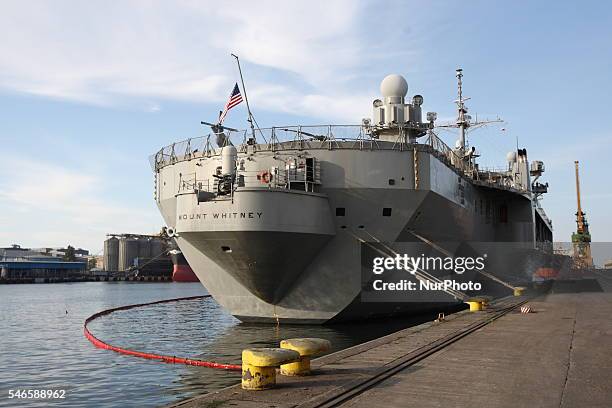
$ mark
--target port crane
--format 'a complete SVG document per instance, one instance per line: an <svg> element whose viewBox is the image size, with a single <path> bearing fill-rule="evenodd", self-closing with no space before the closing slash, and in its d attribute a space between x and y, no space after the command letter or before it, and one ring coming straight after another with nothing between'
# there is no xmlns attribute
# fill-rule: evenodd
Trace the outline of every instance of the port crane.
<svg viewBox="0 0 612 408"><path fill-rule="evenodd" d="M577 227L576 232L572 234L572 240L574 267L578 269L592 268L593 262L590 245L591 239L588 222L586 218L586 214L582 211L579 174L579 161L575 161L575 176L577 199L577 204L576 221Z"/></svg>

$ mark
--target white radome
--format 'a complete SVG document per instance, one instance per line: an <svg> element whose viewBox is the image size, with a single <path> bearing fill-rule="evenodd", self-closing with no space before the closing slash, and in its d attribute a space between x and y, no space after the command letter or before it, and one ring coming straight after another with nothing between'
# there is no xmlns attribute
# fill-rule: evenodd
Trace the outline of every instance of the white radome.
<svg viewBox="0 0 612 408"><path fill-rule="evenodd" d="M385 97L405 97L408 91L408 86L407 82L403 76L396 74L390 74L383 79L381 83L380 88L381 94Z"/></svg>

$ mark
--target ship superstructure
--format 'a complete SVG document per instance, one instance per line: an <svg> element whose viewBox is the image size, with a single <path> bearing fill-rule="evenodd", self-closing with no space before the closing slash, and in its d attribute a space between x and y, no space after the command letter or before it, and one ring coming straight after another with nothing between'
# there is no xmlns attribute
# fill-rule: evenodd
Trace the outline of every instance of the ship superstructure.
<svg viewBox="0 0 612 408"><path fill-rule="evenodd" d="M545 170L542 161L529 164L525 148L509 153L507 171L488 171L478 167L476 150L466 146L465 132L472 124L462 94L462 72L458 71L458 117L455 124L461 134L455 148L450 148L436 134L436 113L422 112L423 96L407 98L408 84L401 75L389 75L381 83L382 98L373 101L373 118L362 120L360 125L290 126L256 129L252 132L234 132L220 127L207 137L190 139L165 147L152 157L155 174L155 199L171 233L199 279L220 304L241 320L317 323L431 309L442 303L461 301L454 293L442 293L439 301L413 302L401 305L390 303L365 304L361 300L364 244L399 252L405 243L452 243L456 246L472 242L511 242L532 250L552 239L552 227L537 198L546 191L546 186L534 182Z"/></svg>

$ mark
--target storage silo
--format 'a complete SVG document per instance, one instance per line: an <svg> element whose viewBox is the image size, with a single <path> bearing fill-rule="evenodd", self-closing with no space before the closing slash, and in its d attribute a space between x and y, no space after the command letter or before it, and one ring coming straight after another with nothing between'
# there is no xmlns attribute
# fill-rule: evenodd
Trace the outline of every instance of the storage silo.
<svg viewBox="0 0 612 408"><path fill-rule="evenodd" d="M103 262L104 270L109 271L117 271L119 267L119 240L113 236L104 241L104 251Z"/></svg>
<svg viewBox="0 0 612 408"><path fill-rule="evenodd" d="M132 266L134 262L134 259L138 257L139 246L138 239L131 237L122 237L119 241L119 270L124 271Z"/></svg>
<svg viewBox="0 0 612 408"><path fill-rule="evenodd" d="M156 237L151 239L151 258L154 258L158 256L163 252L164 252L164 241L160 238Z"/></svg>
<svg viewBox="0 0 612 408"><path fill-rule="evenodd" d="M145 259L151 258L151 239L149 238L141 237L138 241L138 257L141 261Z"/></svg>

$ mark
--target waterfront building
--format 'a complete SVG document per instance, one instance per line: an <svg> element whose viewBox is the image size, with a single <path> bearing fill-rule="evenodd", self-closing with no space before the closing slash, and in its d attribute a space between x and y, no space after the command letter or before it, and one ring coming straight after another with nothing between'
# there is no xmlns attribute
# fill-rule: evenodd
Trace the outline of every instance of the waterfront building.
<svg viewBox="0 0 612 408"><path fill-rule="evenodd" d="M0 280L8 281L27 282L48 282L68 280L73 280L82 278L87 268L87 262L84 260L70 261L64 261L62 257L49 255L47 252L43 253L37 250L22 248L17 244L7 248L0 248Z"/></svg>

